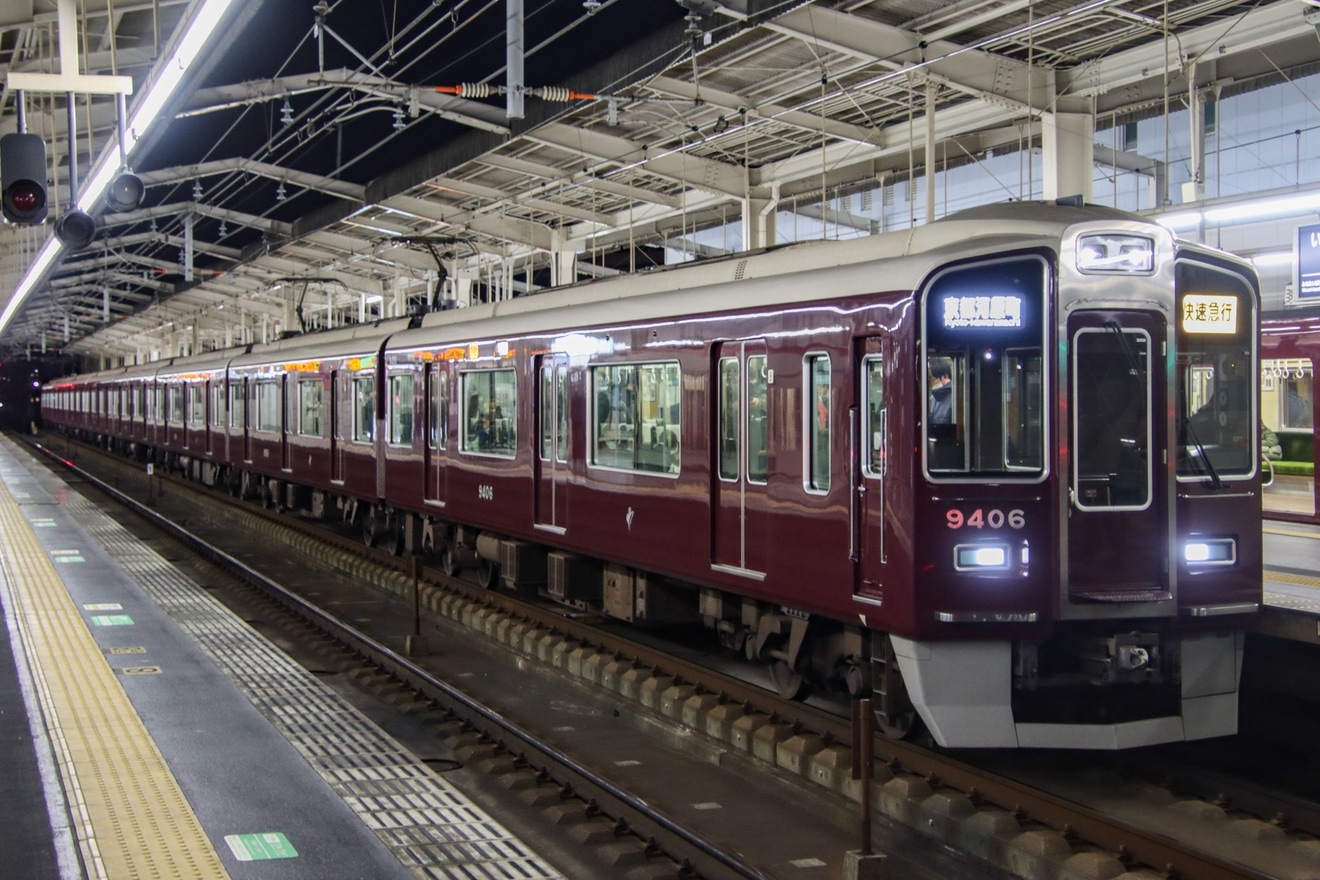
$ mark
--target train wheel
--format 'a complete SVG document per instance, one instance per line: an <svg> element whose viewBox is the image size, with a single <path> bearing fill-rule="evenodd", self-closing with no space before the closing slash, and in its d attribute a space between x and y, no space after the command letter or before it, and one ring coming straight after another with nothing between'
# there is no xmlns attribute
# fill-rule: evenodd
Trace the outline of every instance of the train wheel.
<svg viewBox="0 0 1320 880"><path fill-rule="evenodd" d="M446 542L445 546L441 549L440 558L440 566L442 571L448 576L455 577L460 574L462 567L458 560L458 556L451 542Z"/></svg>
<svg viewBox="0 0 1320 880"><path fill-rule="evenodd" d="M364 545L369 548L374 548L381 535L381 531L375 507L369 509L363 517L362 522L362 534Z"/></svg>
<svg viewBox="0 0 1320 880"><path fill-rule="evenodd" d="M391 512L386 521L385 530L386 549L393 556L402 556L404 548L405 528L404 515L397 512Z"/></svg>
<svg viewBox="0 0 1320 880"><path fill-rule="evenodd" d="M776 660L769 664L770 675L780 696L789 700L799 700L805 698L807 691L806 682L802 675L796 672L786 661Z"/></svg>
<svg viewBox="0 0 1320 880"><path fill-rule="evenodd" d="M477 574L478 584L484 589L492 589L498 584L499 578L499 567L498 563L482 558L479 563Z"/></svg>

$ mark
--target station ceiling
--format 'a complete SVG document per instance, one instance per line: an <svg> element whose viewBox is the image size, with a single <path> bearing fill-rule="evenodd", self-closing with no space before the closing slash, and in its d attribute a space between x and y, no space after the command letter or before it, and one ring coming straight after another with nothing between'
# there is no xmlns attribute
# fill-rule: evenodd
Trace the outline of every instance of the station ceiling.
<svg viewBox="0 0 1320 880"><path fill-rule="evenodd" d="M1295 0L834 0L529 0L523 13L522 111L509 107L508 0L236 0L201 61L129 161L147 186L143 206L125 213L97 212L98 234L89 247L61 255L0 336L0 352L64 351L93 366L223 347L437 301L460 283L509 295L595 274L638 270L693 233L791 199L820 207L828 198L923 174L930 116L940 161L962 162L1039 143L1041 113L1093 112L1099 124L1156 115L1181 106L1199 89L1249 89L1313 71L1320 58L1315 6ZM131 75L139 91L198 4L179 0L77 0L81 73ZM59 70L55 0L21 0L0 5L0 64L7 73ZM52 163L52 222L68 204L68 109L64 94L23 94L27 130L44 136ZM73 104L80 170L116 143L113 99L79 94ZM13 295L52 229L47 225L0 228L0 307ZM0 131L15 131L19 94L8 86L0 97ZM1119 153L1104 161L1153 174L1151 158ZM828 217L865 228L866 218ZM192 279L183 262L191 240Z"/></svg>

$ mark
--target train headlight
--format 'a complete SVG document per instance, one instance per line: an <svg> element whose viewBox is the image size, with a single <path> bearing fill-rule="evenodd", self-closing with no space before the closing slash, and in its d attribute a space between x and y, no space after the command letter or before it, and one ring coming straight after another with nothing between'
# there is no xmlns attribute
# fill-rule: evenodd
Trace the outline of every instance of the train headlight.
<svg viewBox="0 0 1320 880"><path fill-rule="evenodd" d="M1084 274L1147 273L1153 271L1155 260L1155 246L1153 240L1142 236L1113 234L1094 234L1079 237L1077 248L1077 269Z"/></svg>
<svg viewBox="0 0 1320 880"><path fill-rule="evenodd" d="M1212 539L1196 538L1188 541L1184 546L1183 552L1185 561L1191 566L1232 565L1236 563L1236 540L1232 538L1216 538Z"/></svg>
<svg viewBox="0 0 1320 880"><path fill-rule="evenodd" d="M954 549L954 568L958 571L1009 571L1010 548L1007 544L991 543L957 544Z"/></svg>

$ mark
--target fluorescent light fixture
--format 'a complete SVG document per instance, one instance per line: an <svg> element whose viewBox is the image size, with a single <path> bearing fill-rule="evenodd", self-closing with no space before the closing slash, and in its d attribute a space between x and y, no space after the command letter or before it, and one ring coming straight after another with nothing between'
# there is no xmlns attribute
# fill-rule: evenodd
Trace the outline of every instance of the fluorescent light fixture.
<svg viewBox="0 0 1320 880"><path fill-rule="evenodd" d="M1272 218L1320 211L1320 191L1304 194L1244 202L1205 209L1204 215L1207 222L1216 223L1225 223Z"/></svg>
<svg viewBox="0 0 1320 880"><path fill-rule="evenodd" d="M0 333L6 328L20 306L62 249L59 240L51 236L46 242L41 251L16 289L0 318Z"/></svg>
<svg viewBox="0 0 1320 880"><path fill-rule="evenodd" d="M1156 221L1167 228L1174 231L1186 231L1196 228L1202 221L1201 211L1185 211L1172 214L1156 217Z"/></svg>
<svg viewBox="0 0 1320 880"><path fill-rule="evenodd" d="M1251 256L1250 259L1253 264L1258 267L1289 266L1293 263L1294 257L1292 251L1280 251L1282 252L1261 253Z"/></svg>
<svg viewBox="0 0 1320 880"><path fill-rule="evenodd" d="M170 57L156 68L156 77L135 107L128 123L123 153L128 156L182 81L190 65L196 60L218 23L235 0L203 0ZM2 335L19 308L58 256L62 248L58 240L52 237L47 241L15 290L0 318L0 335ZM91 213L112 178L121 170L120 145L113 141L103 149L100 159L85 183L76 207Z"/></svg>

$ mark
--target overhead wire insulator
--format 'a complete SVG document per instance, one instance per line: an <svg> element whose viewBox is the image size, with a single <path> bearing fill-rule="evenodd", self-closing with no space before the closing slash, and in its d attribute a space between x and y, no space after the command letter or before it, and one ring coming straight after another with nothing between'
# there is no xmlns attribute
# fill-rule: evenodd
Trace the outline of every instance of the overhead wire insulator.
<svg viewBox="0 0 1320 880"><path fill-rule="evenodd" d="M437 86L433 89L438 93L455 95L467 98L486 98L506 93L505 87L484 83L465 83L455 86Z"/></svg>
<svg viewBox="0 0 1320 880"><path fill-rule="evenodd" d="M527 93L546 100L564 102L578 100L595 100L598 96L593 93L580 93L565 87L549 86L526 89Z"/></svg>

